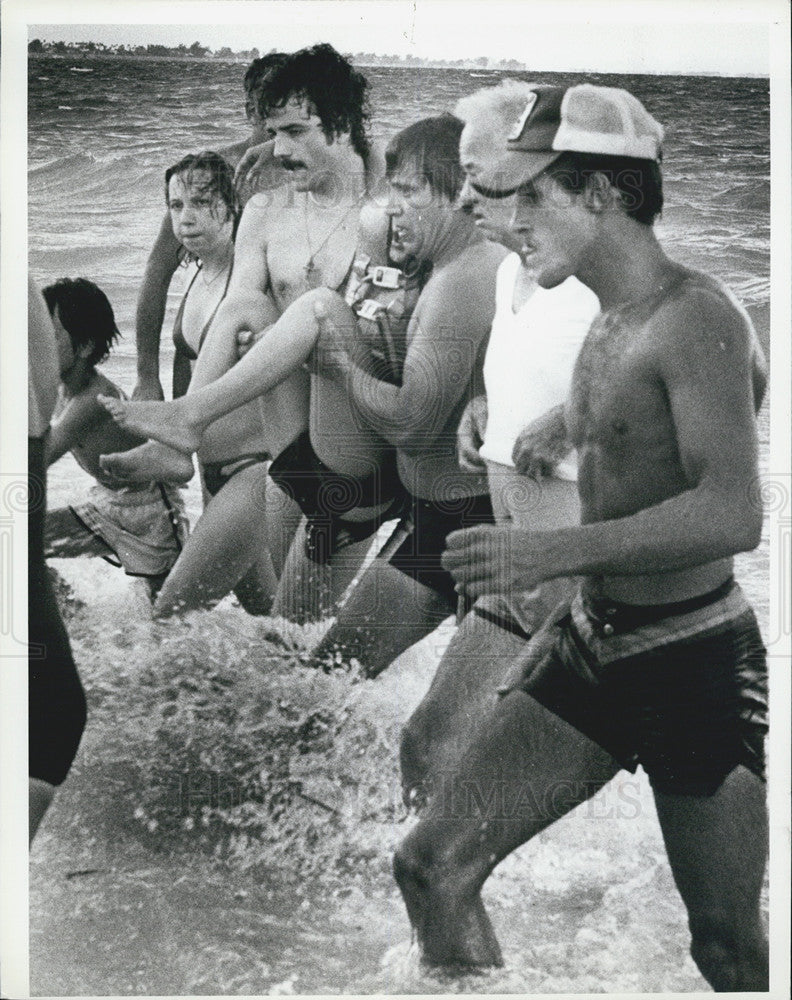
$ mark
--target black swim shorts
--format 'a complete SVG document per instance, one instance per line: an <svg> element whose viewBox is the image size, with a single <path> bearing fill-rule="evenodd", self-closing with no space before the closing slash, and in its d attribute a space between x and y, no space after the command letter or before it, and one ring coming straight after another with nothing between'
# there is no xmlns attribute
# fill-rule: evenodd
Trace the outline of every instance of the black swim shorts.
<svg viewBox="0 0 792 1000"><path fill-rule="evenodd" d="M556 632L552 646L530 668L518 687L608 751L620 765L634 772L640 762L655 789L666 794L711 796L739 763L764 780L764 743L768 728L766 655L753 612L736 583L731 579L710 594L671 605L638 607L589 597L579 591L569 610L547 626Z"/></svg>
<svg viewBox="0 0 792 1000"><path fill-rule="evenodd" d="M413 496L409 496L407 512L381 550L380 556L386 558L391 565L420 583L431 588L447 600L451 609L457 608L457 597L454 578L441 566L441 557L446 545L446 536L453 531L483 523L494 524L495 520L489 493L440 501L431 501Z"/></svg>
<svg viewBox="0 0 792 1000"><path fill-rule="evenodd" d="M325 563L342 548L373 535L384 521L397 516L401 510L404 494L396 467L395 455L389 456L380 466L364 477L357 477L335 471L320 459L311 444L310 433L306 430L271 462L269 474L276 485L296 501L307 518L305 554L317 564ZM356 508L379 506L388 500L392 501L385 510L364 521L343 520L342 515Z"/></svg>
<svg viewBox="0 0 792 1000"><path fill-rule="evenodd" d="M206 490L212 497L216 496L220 491L236 474L253 465L269 461L270 457L266 452L244 454L222 462L209 462L203 463L203 479Z"/></svg>

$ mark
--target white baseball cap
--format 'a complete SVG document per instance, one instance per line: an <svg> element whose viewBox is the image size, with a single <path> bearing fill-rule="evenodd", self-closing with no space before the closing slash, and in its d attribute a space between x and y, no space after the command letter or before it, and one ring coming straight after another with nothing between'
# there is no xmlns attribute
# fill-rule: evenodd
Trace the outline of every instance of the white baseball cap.
<svg viewBox="0 0 792 1000"><path fill-rule="evenodd" d="M582 84L567 88L537 84L523 112L507 138L507 149L519 162L520 183L525 183L538 175L565 151L627 157L659 161L662 157L663 128L633 95L624 89Z"/></svg>

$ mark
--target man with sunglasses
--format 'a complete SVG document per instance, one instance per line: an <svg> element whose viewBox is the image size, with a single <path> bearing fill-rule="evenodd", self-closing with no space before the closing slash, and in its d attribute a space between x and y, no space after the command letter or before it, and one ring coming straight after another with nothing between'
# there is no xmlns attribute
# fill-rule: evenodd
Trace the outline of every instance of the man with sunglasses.
<svg viewBox="0 0 792 1000"><path fill-rule="evenodd" d="M603 787L623 768L647 771L674 878L688 912L692 958L715 991L767 991L769 955L759 902L768 847L763 744L767 729L767 663L755 617L732 575L734 554L759 545L763 512L750 498L757 475L756 415L766 384L765 362L748 316L725 287L708 275L679 265L665 255L651 227L663 204L660 164L662 129L635 97L623 90L584 84L569 88L536 86L507 144L520 175L513 228L541 287L553 288L574 274L598 295L602 308L581 349L563 419L578 454L582 526L539 532L482 525L449 535L443 563L468 595L521 591L558 576L581 575L584 581L570 605L557 611L528 647L523 672L484 720L458 770L396 853L395 872L426 961L438 966L493 966L503 960L480 894L484 881L504 857Z"/></svg>

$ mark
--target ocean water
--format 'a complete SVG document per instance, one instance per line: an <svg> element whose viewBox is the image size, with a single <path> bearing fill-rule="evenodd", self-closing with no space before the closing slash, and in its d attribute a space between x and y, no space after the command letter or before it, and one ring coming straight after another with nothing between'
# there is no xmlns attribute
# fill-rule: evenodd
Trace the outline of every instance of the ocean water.
<svg viewBox="0 0 792 1000"><path fill-rule="evenodd" d="M503 863L488 884L488 898L506 952L506 968L483 980L442 981L420 974L408 945L408 923L389 874L392 850L410 826L399 811L381 804L385 789L398 788L396 744L399 727L424 692L448 634L436 635L377 680L358 685L297 671L260 634L264 627L228 602L169 625L151 625L145 602L126 578L97 559L55 562L71 590L66 613L76 657L88 686L92 717L76 766L36 844L31 879L31 960L34 994L581 992L683 992L706 988L687 956L686 921L667 866L646 782L617 784ZM242 102L242 64L136 60L62 60L46 57L29 60L29 246L31 274L41 285L61 276L85 275L106 289L124 337L104 369L127 393L135 384L134 306L144 264L164 210L163 171L186 152L224 146L247 135ZM220 874L204 860L175 861L160 853L156 832L146 842L118 831L135 829L142 792L111 770L140 752L143 763L157 760L160 706L151 700L151 678L210 663L226 686L242 678L255 688L262 655L270 667L258 697L319 702L344 721L332 752L310 749L296 758L303 787L316 799L359 807L361 820L345 827L304 801L271 833ZM657 231L677 260L712 272L732 288L752 315L762 345L769 347L769 87L765 80L601 75L588 80L630 88L665 126L666 208ZM377 68L364 69L371 82L371 132L382 139L420 117L452 109L456 99L503 77L501 72ZM768 629L768 537L757 550L737 559L738 578ZM87 485L87 477L68 455L49 471L49 501L53 507L73 501ZM284 880L284 871L298 869L316 854L333 874L309 892ZM162 342L163 384L168 385L172 348L169 333L181 286L177 278L171 291ZM760 414L761 468L767 469L768 404ZM579 82L574 74L543 74L546 83ZM187 508L195 518L201 504L192 485ZM620 796L637 807L619 816ZM201 734L215 739L210 718ZM173 739L162 748L175 755Z"/></svg>

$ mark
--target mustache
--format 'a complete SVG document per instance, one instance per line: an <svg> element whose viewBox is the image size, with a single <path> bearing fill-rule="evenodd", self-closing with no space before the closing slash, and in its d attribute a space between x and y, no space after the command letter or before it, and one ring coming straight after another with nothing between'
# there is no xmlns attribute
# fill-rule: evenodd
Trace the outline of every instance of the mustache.
<svg viewBox="0 0 792 1000"><path fill-rule="evenodd" d="M285 169L291 171L302 168L306 168L304 161L293 160L287 157L281 159L281 166Z"/></svg>

